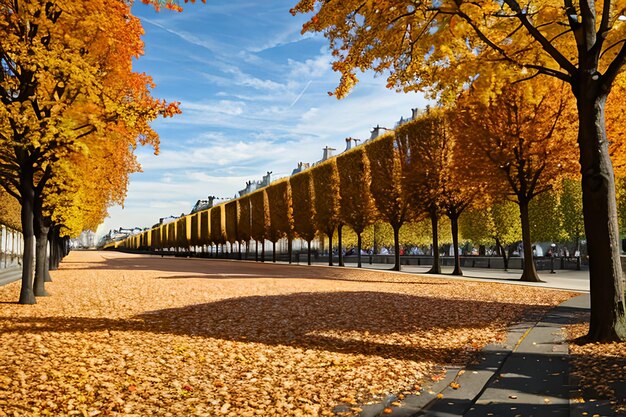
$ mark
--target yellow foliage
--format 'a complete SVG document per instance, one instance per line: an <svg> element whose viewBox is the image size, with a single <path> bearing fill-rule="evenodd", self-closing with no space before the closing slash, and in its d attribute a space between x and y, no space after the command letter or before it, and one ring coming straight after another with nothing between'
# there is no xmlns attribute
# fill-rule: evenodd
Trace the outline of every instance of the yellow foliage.
<svg viewBox="0 0 626 417"><path fill-rule="evenodd" d="M294 230L299 237L307 241L311 241L315 237L316 229L315 217L316 215L314 199L315 199L313 184L310 169L293 176L289 179L292 191Z"/></svg>
<svg viewBox="0 0 626 417"><path fill-rule="evenodd" d="M239 214L239 200L233 200L225 204L224 212L225 218L225 230L226 240L231 243L231 244L240 240L238 232Z"/></svg>
<svg viewBox="0 0 626 417"><path fill-rule="evenodd" d="M337 169L336 157L331 159L320 164L311 169L311 174L315 198L314 203L316 216L315 221L316 229L325 233L328 235L332 235L340 220L340 192L339 175Z"/></svg>
<svg viewBox="0 0 626 417"><path fill-rule="evenodd" d="M345 223L358 233L361 233L370 224L374 221L377 215L373 197L370 190L371 180L371 174L370 163L366 153L362 147L358 147L342 154L337 157L337 166L340 182L339 192L341 200L340 209L340 213L341 221Z"/></svg>
<svg viewBox="0 0 626 417"><path fill-rule="evenodd" d="M269 240L275 242L283 236L292 237L294 233L293 218L292 193L290 184L287 178L273 183L266 189L268 201L268 205L270 216L270 226L268 236Z"/></svg>
<svg viewBox="0 0 626 417"><path fill-rule="evenodd" d="M19 201L5 191L0 187L0 224L7 226L16 230L21 230L21 222L20 213L21 209Z"/></svg>
<svg viewBox="0 0 626 417"><path fill-rule="evenodd" d="M219 205L215 206L210 209L210 235L212 243L217 244L222 244L226 242L225 220L225 216L224 203Z"/></svg>
<svg viewBox="0 0 626 417"><path fill-rule="evenodd" d="M270 224L269 211L267 205L267 197L264 190L259 190L250 194L251 220L251 237L256 241L262 241L267 238L267 234Z"/></svg>

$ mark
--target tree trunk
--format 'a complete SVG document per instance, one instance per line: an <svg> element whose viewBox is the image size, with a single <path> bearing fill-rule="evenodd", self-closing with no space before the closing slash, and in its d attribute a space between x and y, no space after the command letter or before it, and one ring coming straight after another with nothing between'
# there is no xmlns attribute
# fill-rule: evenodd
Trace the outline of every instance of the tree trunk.
<svg viewBox="0 0 626 417"><path fill-rule="evenodd" d="M458 242L458 219L459 215L457 213L448 216L451 222L451 229L453 242L454 260L454 269L452 275L462 276L463 274L460 263L459 247Z"/></svg>
<svg viewBox="0 0 626 417"><path fill-rule="evenodd" d="M33 216L35 193L33 182L33 171L23 170L20 180L20 194L22 198L21 217L22 230L24 241L24 245L22 271L22 282L19 301L20 304L35 304L36 301L33 289L33 271L34 221Z"/></svg>
<svg viewBox="0 0 626 417"><path fill-rule="evenodd" d="M342 232L343 224L339 224L337 229L338 233L338 266L342 267L345 266L344 263L343 253L342 246Z"/></svg>
<svg viewBox="0 0 626 417"><path fill-rule="evenodd" d="M396 271L400 271L401 269L400 258L400 251L399 232L401 225L392 225L394 238L394 254L395 264L392 270Z"/></svg>
<svg viewBox="0 0 626 417"><path fill-rule="evenodd" d="M329 242L328 255L329 253L329 260L328 264L329 266L333 266L333 250L332 237L334 230L333 231L333 232L327 234Z"/></svg>
<svg viewBox="0 0 626 417"><path fill-rule="evenodd" d="M46 270L45 265L47 262L47 256L46 252L47 248L49 227L45 221L42 210L40 198L36 197L34 206L33 217L33 222L36 242L35 261L34 292L35 296L47 296L49 295L45 289L45 278Z"/></svg>
<svg viewBox="0 0 626 417"><path fill-rule="evenodd" d="M438 217L436 211L431 211L430 216L431 220L432 236L433 263L431 269L426 273L435 274L441 274L441 268L439 256L438 230Z"/></svg>
<svg viewBox="0 0 626 417"><path fill-rule="evenodd" d="M308 248L307 255L307 259L308 265L311 265L311 240L307 240Z"/></svg>
<svg viewBox="0 0 626 417"><path fill-rule="evenodd" d="M374 223L373 228L373 254L375 255L379 253L378 242L377 237L378 223Z"/></svg>
<svg viewBox="0 0 626 417"><path fill-rule="evenodd" d="M579 133L578 137L582 178L583 212L589 262L591 312L589 332L587 338L591 341L609 341L626 340L626 316L624 300L623 276L619 250L619 233L613 168L609 153L605 127L604 107L606 96L593 97L593 87L581 83L579 92L575 91L579 114Z"/></svg>
<svg viewBox="0 0 626 417"><path fill-rule="evenodd" d="M522 281L531 282L542 282L539 278L536 269L533 256L532 243L530 231L529 213L528 206L529 202L524 199L520 199L519 205L520 211L520 216L522 232L522 241L524 257L524 267L521 279Z"/></svg>
<svg viewBox="0 0 626 417"><path fill-rule="evenodd" d="M507 254L504 247L502 245L498 238L495 239L495 240L498 251L502 257L503 259L504 270L508 272L508 259Z"/></svg>
<svg viewBox="0 0 626 417"><path fill-rule="evenodd" d="M362 246L362 239L361 232L360 232L358 233L357 234L357 266L358 268L362 268L361 250Z"/></svg>
<svg viewBox="0 0 626 417"><path fill-rule="evenodd" d="M55 253L56 255L55 235L56 227L54 226L49 229L48 239L50 246L50 251L48 261L49 266L49 270L54 270L55 268Z"/></svg>
<svg viewBox="0 0 626 417"><path fill-rule="evenodd" d="M63 257L63 254L62 239L60 236L60 231L61 230L57 229L55 236L57 251L57 253L55 259L56 268L57 270Z"/></svg>
<svg viewBox="0 0 626 417"><path fill-rule="evenodd" d="M50 239L51 244L50 267L51 270L57 270L60 263L60 257L59 238L60 240L59 234L59 230L58 226L53 227Z"/></svg>
<svg viewBox="0 0 626 417"><path fill-rule="evenodd" d="M292 264L293 252L293 237L289 236L288 237L288 250L289 264Z"/></svg>
<svg viewBox="0 0 626 417"><path fill-rule="evenodd" d="M262 239L261 250L261 262L265 262L265 257L266 253L265 248L265 239Z"/></svg>
<svg viewBox="0 0 626 417"><path fill-rule="evenodd" d="M272 262L275 263L276 263L276 242L274 241L272 241Z"/></svg>
<svg viewBox="0 0 626 417"><path fill-rule="evenodd" d="M258 240L255 239L255 261L258 262L259 260L259 244Z"/></svg>

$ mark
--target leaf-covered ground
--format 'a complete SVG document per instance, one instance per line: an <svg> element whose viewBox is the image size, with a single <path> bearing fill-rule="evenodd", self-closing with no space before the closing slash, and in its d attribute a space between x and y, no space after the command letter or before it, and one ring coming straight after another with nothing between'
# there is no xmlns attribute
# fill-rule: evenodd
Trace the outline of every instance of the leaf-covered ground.
<svg viewBox="0 0 626 417"><path fill-rule="evenodd" d="M571 293L511 285L447 280L386 272L194 259L152 257L106 252L73 252L53 275L53 282L46 285L52 297L40 298L35 306L17 305L19 282L0 288L0 416L74 415L177 416L305 416L330 415L337 404L359 405L393 392L412 391L436 378L446 364L464 364L487 343L501 339L508 325L526 314L537 314L570 297Z"/></svg>
<svg viewBox="0 0 626 417"><path fill-rule="evenodd" d="M619 415L626 415L626 342L616 343L592 343L581 345L570 343L570 352L573 356L573 367L572 374L578 379L581 390L581 394L577 401L595 401L599 399L609 400ZM568 327L568 335L572 340L586 335L589 328L589 322Z"/></svg>

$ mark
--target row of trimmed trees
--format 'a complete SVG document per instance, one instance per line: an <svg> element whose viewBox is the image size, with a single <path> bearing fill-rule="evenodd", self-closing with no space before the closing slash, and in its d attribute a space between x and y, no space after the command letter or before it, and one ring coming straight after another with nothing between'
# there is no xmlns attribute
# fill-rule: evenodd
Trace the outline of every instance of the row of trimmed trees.
<svg viewBox="0 0 626 417"><path fill-rule="evenodd" d="M123 245L134 248L144 247L163 248L268 240L275 244L279 239L300 237L309 244L319 234L325 235L332 249L335 235L341 244L343 227L347 226L356 233L359 267L363 231L371 224L382 221L390 225L393 235L396 271L400 269L400 230L406 223L430 221L433 248L439 248L438 224L443 215L449 220L455 256L454 274L461 275L459 252L459 221L464 212L473 212L474 223L483 222L474 240L483 240L486 232L506 257L505 245L522 240L525 259L532 259L531 204L537 197L552 193L559 196L564 185L576 180L576 154L562 152L569 141L575 140L566 130L572 111L566 92L556 83L541 80L523 88L513 84L487 103L473 96L470 92L452 108L431 108L421 113L413 120L384 135L286 179L280 180L261 190L202 212L183 217L174 224L164 225L128 239ZM522 280L537 281L538 276L533 262L525 262ZM440 273L439 250L433 250L434 261L431 272ZM517 236L507 229L506 220L517 220L519 225ZM540 212L535 218L548 218L560 225L562 220ZM517 205L517 213L511 212L507 203ZM577 224L579 240L582 233L581 219ZM567 203L580 208L578 200ZM504 113L506 123L499 123Z"/></svg>

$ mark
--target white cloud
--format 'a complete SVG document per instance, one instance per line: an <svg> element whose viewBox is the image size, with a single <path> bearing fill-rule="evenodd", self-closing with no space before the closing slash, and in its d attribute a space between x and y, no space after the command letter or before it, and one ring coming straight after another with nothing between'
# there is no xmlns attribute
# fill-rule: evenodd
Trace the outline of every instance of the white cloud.
<svg viewBox="0 0 626 417"><path fill-rule="evenodd" d="M181 103L181 108L183 112L190 111L198 112L203 114L220 113L231 116L237 116L245 112L246 103L241 101L221 100L215 103L203 103L185 102Z"/></svg>
<svg viewBox="0 0 626 417"><path fill-rule="evenodd" d="M325 75L327 75L332 71L331 62L332 57L327 50L322 50L321 54L313 58L307 59L304 62L288 59L288 63L291 72L290 76L297 79L302 78L308 79L313 78L320 78Z"/></svg>

